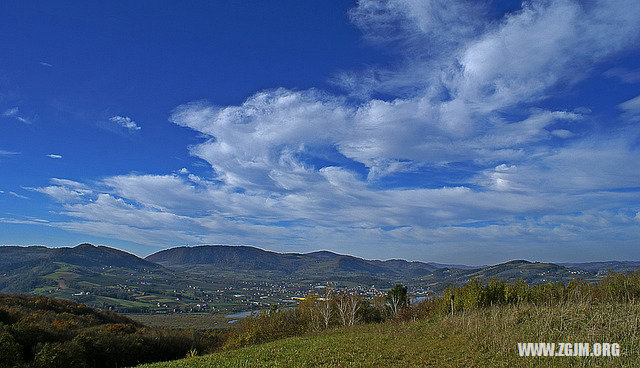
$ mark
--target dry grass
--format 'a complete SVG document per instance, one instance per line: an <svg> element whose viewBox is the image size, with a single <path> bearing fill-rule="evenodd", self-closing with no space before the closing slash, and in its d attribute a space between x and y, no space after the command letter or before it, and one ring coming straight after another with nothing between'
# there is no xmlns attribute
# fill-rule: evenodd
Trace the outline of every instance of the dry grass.
<svg viewBox="0 0 640 368"><path fill-rule="evenodd" d="M584 367L603 366L626 367L640 366L640 338L638 334L640 310L640 305L636 303L602 304L579 303L550 306L505 306L473 311L446 318L438 323L439 328L451 329L454 333L468 336L480 349L493 352L503 364L498 365L510 366L514 364L521 366L567 366ZM588 357L522 358L516 356L516 342L587 342L591 344L598 342L615 342L621 345L621 358Z"/></svg>

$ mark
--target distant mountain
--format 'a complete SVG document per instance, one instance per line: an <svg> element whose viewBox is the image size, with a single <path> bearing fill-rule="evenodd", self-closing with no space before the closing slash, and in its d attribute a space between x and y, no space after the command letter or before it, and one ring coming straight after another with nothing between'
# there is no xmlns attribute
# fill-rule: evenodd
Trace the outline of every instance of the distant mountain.
<svg viewBox="0 0 640 368"><path fill-rule="evenodd" d="M224 271L246 272L255 274L266 272L276 275L291 277L299 277L311 279L338 277L410 278L422 276L432 273L437 267L423 262L410 262L403 260L390 260L386 261L368 260L352 256L323 251L302 254L298 253L278 253L247 246L208 245L192 247L180 247L164 250L148 256L146 260L155 262L169 268L197 270L214 274Z"/></svg>
<svg viewBox="0 0 640 368"><path fill-rule="evenodd" d="M521 279L531 284L538 284L550 282L567 282L573 279L578 278L589 281L596 277L594 273L589 271L569 268L564 266L551 263L531 262L524 260L515 260L495 265L472 269L458 269L454 268L446 269L438 269L432 274L420 279L430 285L442 285L443 282L451 284L463 284L475 278L485 281L495 278L505 280L517 280Z"/></svg>
<svg viewBox="0 0 640 368"><path fill-rule="evenodd" d="M552 263L532 262L521 260L516 260L492 266L489 266L473 272L469 273L469 277L479 277L483 279L487 279L493 277L510 280L522 278L531 283L545 283L551 281L553 282L576 278L587 278L592 276L589 272L572 270L566 267Z"/></svg>
<svg viewBox="0 0 640 368"><path fill-rule="evenodd" d="M116 249L104 246L96 246L84 243L72 248L61 248L55 249L55 253L54 258L60 261L88 267L99 267L106 266L128 268L136 269L145 268L149 268L153 269L158 268L158 265L138 257L132 254Z"/></svg>
<svg viewBox="0 0 640 368"><path fill-rule="evenodd" d="M160 251L145 258L146 260L167 266L190 266L205 265L214 267L233 268L237 268L245 270L261 270L265 269L283 271L289 270L298 259L293 255L283 254L266 251L258 248L245 246L235 246L214 245L210 246L184 247L178 247Z"/></svg>

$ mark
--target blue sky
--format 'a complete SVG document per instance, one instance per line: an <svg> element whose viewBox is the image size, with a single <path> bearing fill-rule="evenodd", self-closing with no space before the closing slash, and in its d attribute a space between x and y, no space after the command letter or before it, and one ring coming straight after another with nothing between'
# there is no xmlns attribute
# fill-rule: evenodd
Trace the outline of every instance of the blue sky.
<svg viewBox="0 0 640 368"><path fill-rule="evenodd" d="M309 2L78 2L54 3L4 1L0 10L0 244L67 246L86 241L118 247L141 255L183 244L247 244L278 251L329 250L371 258L398 258L477 264L520 258L544 261L581 261L640 258L640 4L636 1L590 1L473 2L467 1L364 0Z"/></svg>

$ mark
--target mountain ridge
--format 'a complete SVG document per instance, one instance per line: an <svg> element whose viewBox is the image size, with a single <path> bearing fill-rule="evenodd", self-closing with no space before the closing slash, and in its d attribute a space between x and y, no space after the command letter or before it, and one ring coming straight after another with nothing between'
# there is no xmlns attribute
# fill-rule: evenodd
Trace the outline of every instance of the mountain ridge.
<svg viewBox="0 0 640 368"><path fill-rule="evenodd" d="M374 262L382 262L401 261L409 263L418 263L430 265L439 268L449 268L472 269L484 268L502 264L523 262L536 263L545 263L554 264L567 267L585 267L598 268L613 265L640 266L640 260L614 260L598 261L576 262L568 262L550 261L548 262L517 259L505 261L491 265L485 264L475 265L444 263L404 259L400 258L380 259L369 259L352 255L338 253L327 250L318 250L304 253L298 252L281 252L269 250L254 246L246 245L207 244L203 245L187 246L177 246L161 250L146 256L140 256L124 250L113 247L101 245L96 245L84 242L74 246L56 247L51 247L43 245L0 245L0 249L30 249L34 250L79 249L109 249L124 253L142 260L147 260L153 256L166 251L184 248L215 247L238 248L247 248L256 250L267 253L285 255L328 255L348 257L352 257Z"/></svg>

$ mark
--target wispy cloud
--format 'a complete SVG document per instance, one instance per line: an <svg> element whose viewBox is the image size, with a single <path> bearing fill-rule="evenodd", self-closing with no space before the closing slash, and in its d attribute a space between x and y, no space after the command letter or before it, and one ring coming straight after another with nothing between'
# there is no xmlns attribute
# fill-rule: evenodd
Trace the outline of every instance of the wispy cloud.
<svg viewBox="0 0 640 368"><path fill-rule="evenodd" d="M13 191L8 191L8 192L1 190L0 189L0 194L5 194L13 196L17 198L24 199L29 199L29 198L23 195L17 193Z"/></svg>
<svg viewBox="0 0 640 368"><path fill-rule="evenodd" d="M603 73L604 76L612 78L616 78L622 82L631 84L640 82L640 70L631 70L626 68L620 67L615 67L610 69L609 69Z"/></svg>
<svg viewBox="0 0 640 368"><path fill-rule="evenodd" d="M12 191L11 191L7 193L17 198L24 199L29 199L29 198L23 195L21 195Z"/></svg>
<svg viewBox="0 0 640 368"><path fill-rule="evenodd" d="M34 188L28 187L23 187L23 189L29 190L41 193L49 196L59 203L76 203L86 198L94 192L84 184L67 179L51 178L51 185L50 186Z"/></svg>
<svg viewBox="0 0 640 368"><path fill-rule="evenodd" d="M53 65L47 62L41 61L38 63L42 66L47 67L53 67Z"/></svg>
<svg viewBox="0 0 640 368"><path fill-rule="evenodd" d="M63 157L62 155L56 154L47 154L46 156L53 159L62 159Z"/></svg>
<svg viewBox="0 0 640 368"><path fill-rule="evenodd" d="M130 118L125 116L114 116L109 119L110 121L118 124L122 127L127 129L130 131L137 131L141 129L141 127L137 125L137 123Z"/></svg>
<svg viewBox="0 0 640 368"><path fill-rule="evenodd" d="M21 153L19 152L10 151L4 150L0 150L0 156L8 156L17 155Z"/></svg>
<svg viewBox="0 0 640 368"><path fill-rule="evenodd" d="M17 107L13 107L3 112L3 116L15 119L23 123L27 124L31 124L31 121L19 113L19 108Z"/></svg>
<svg viewBox="0 0 640 368"><path fill-rule="evenodd" d="M640 95L636 97L626 101L618 105L618 107L623 113L623 117L627 119L634 120L634 121L640 119Z"/></svg>
<svg viewBox="0 0 640 368"><path fill-rule="evenodd" d="M0 217L0 223L14 224L29 225L48 225L49 221L48 220L33 218L15 219L17 218L6 218Z"/></svg>

